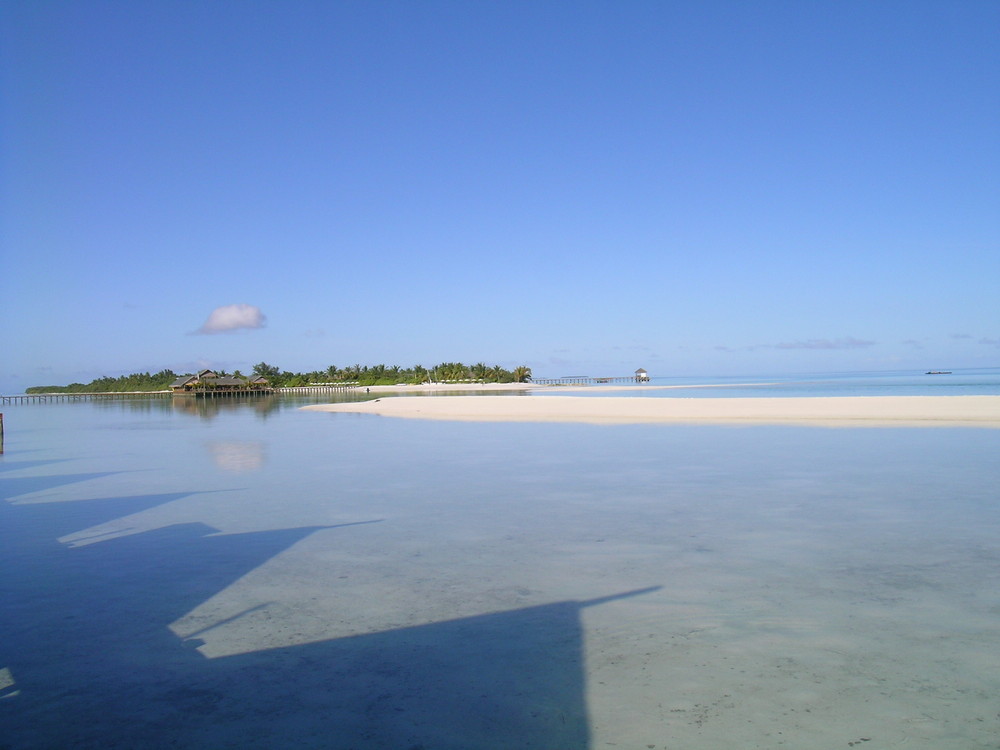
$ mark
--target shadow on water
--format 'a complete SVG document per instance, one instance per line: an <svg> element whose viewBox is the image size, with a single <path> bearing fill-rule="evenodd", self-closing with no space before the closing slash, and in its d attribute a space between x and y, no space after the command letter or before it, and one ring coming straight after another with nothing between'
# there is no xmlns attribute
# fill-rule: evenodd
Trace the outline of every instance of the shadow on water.
<svg viewBox="0 0 1000 750"><path fill-rule="evenodd" d="M39 460L22 460L0 461L0 472L23 470L24 469L35 468L39 466L58 463L66 459L41 459ZM6 496L0 495L0 499ZM12 493L11 496L16 493Z"/></svg>
<svg viewBox="0 0 1000 750"><path fill-rule="evenodd" d="M581 612L587 607L651 589L588 601L567 601L313 643L209 659L198 650L198 638L179 639L167 626L279 553L326 526L223 535L200 523L179 524L73 548L55 541L72 530L177 499L176 494L44 504L0 504L0 540L6 545L0 579L3 639L0 643L0 748L184 747L189 748L513 748L588 748L589 740L583 661ZM268 607L266 602L252 602L239 616Z"/></svg>
<svg viewBox="0 0 1000 750"><path fill-rule="evenodd" d="M13 497L63 486L69 484L110 476L119 472L92 472L85 473L44 476L32 476L0 479L0 500L6 500Z"/></svg>
<svg viewBox="0 0 1000 750"><path fill-rule="evenodd" d="M25 554L51 554L53 541L80 529L87 529L126 515L137 513L198 493L180 492L62 502L13 504L0 503L0 561L16 566L19 561L12 555Z"/></svg>

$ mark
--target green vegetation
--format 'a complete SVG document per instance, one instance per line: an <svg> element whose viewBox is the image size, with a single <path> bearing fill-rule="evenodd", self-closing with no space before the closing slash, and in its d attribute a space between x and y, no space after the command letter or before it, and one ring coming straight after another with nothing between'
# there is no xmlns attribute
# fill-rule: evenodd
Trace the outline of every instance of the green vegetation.
<svg viewBox="0 0 1000 750"><path fill-rule="evenodd" d="M531 381L531 368L520 366L511 371L498 366L489 366L484 363L469 365L456 362L444 363L428 368L418 365L406 368L381 364L373 366L354 365L342 368L331 365L324 370L300 373L289 372L261 361L252 370L253 376L264 376L274 387L291 387L315 384L357 384L363 386L425 383L430 382L462 382L507 383ZM115 378L101 377L88 384L74 383L67 386L31 386L25 393L86 393L166 390L179 375L171 370L166 369L156 373L136 373ZM226 374L221 370L214 370L221 375Z"/></svg>
<svg viewBox="0 0 1000 750"><path fill-rule="evenodd" d="M531 379L531 369L523 365L511 371L498 366L489 366L484 363L469 365L456 362L444 363L428 368L418 365L406 368L381 364L373 366L352 365L343 368L332 365L323 370L301 373L291 373L263 362L254 366L253 375L266 377L272 385L290 387L318 384L356 383L363 386L379 385L414 384L429 382L468 382L501 383L526 382Z"/></svg>
<svg viewBox="0 0 1000 750"><path fill-rule="evenodd" d="M168 368L154 374L146 373L136 373L115 378L103 377L94 380L88 384L74 383L67 386L34 386L26 389L26 394L39 393L86 393L109 392L150 391L165 390L179 376Z"/></svg>

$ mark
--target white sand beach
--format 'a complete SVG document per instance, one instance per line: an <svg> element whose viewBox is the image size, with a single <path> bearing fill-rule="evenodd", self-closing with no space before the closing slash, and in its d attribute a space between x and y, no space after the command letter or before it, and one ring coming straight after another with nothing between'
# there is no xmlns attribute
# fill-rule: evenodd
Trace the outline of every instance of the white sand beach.
<svg viewBox="0 0 1000 750"><path fill-rule="evenodd" d="M801 424L828 426L966 426L1000 428L1000 396L791 397L783 398L660 398L545 396L516 397L500 395L468 397L381 398L360 402L305 406L304 410L332 412L374 414L390 417L464 421L545 422L576 422L600 424L662 423Z"/></svg>

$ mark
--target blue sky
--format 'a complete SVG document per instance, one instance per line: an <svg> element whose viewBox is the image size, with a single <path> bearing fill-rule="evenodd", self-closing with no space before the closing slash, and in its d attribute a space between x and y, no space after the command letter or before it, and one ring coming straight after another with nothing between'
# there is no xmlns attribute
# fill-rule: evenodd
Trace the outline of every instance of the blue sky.
<svg viewBox="0 0 1000 750"><path fill-rule="evenodd" d="M1000 366L1000 4L993 2L543 2L66 2L11 0L0 5L0 315L0 391L146 370L249 367L262 360L294 372L350 364L431 365L446 360L531 366L537 376L626 374L641 366L655 375L720 375L837 370Z"/></svg>

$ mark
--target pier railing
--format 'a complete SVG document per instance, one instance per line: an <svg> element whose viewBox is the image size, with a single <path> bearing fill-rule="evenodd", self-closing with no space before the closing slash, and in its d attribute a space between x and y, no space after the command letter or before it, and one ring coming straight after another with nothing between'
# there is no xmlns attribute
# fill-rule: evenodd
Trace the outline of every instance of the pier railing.
<svg viewBox="0 0 1000 750"><path fill-rule="evenodd" d="M0 404L16 404L77 401L100 400L127 400L147 398L162 398L172 395L170 391L138 391L136 392L107 392L85 393L51 393L8 395L0 395Z"/></svg>
<svg viewBox="0 0 1000 750"><path fill-rule="evenodd" d="M300 386L281 387L273 389L279 393L309 394L316 393L327 393L344 392L354 390L360 387L355 383L349 383L347 384L319 384Z"/></svg>
<svg viewBox="0 0 1000 750"><path fill-rule="evenodd" d="M540 385L598 385L620 383L648 383L650 378L633 375L628 376L602 377L580 376L570 376L559 378L532 378L531 382Z"/></svg>

